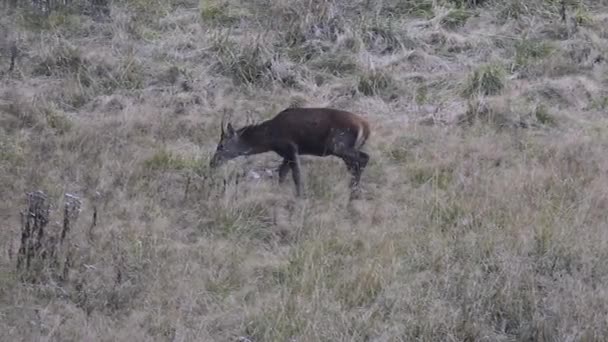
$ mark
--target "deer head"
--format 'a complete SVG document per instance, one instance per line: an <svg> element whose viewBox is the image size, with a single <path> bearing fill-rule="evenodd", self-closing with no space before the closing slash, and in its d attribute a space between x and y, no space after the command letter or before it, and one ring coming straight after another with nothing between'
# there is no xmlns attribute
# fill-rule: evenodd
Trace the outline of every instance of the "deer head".
<svg viewBox="0 0 608 342"><path fill-rule="evenodd" d="M210 162L210 167L215 168L220 166L227 161L243 155L247 155L253 148L241 138L241 133L233 128L233 126L229 122L224 130L224 122L222 120L221 135L216 150Z"/></svg>

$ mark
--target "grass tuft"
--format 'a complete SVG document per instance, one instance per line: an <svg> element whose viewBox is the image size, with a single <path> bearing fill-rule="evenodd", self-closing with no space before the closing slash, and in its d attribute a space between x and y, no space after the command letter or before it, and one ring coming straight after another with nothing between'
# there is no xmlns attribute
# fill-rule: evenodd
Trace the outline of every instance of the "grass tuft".
<svg viewBox="0 0 608 342"><path fill-rule="evenodd" d="M391 90L395 83L388 72L379 70L373 70L359 76L358 86L358 90L366 96L387 95L386 93Z"/></svg>
<svg viewBox="0 0 608 342"><path fill-rule="evenodd" d="M556 51L555 47L550 43L545 41L531 40L522 40L517 42L515 46L516 50L515 63L517 67L525 67L533 64L538 61L542 60L550 55Z"/></svg>
<svg viewBox="0 0 608 342"><path fill-rule="evenodd" d="M475 14L470 11L465 9L459 8L455 8L451 10L442 18L440 22L442 26L448 29L455 29L463 26L467 21L470 17Z"/></svg>
<svg viewBox="0 0 608 342"><path fill-rule="evenodd" d="M502 65L498 64L486 64L474 70L472 74L468 77L467 82L463 91L463 96L468 97L476 96L480 95L484 96L493 95L497 95L501 93L505 87L506 79L506 72Z"/></svg>

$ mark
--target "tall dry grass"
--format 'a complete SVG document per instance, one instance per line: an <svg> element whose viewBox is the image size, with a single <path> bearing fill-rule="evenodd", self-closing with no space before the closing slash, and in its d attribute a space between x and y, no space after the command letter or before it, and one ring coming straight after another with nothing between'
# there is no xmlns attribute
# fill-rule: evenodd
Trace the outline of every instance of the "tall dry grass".
<svg viewBox="0 0 608 342"><path fill-rule="evenodd" d="M107 341L413 341L602 341L607 334L608 180L606 63L608 6L600 1L483 1L429 0L343 1L127 0L82 2L43 13L23 2L18 8L1 7L0 36L0 199L0 340ZM206 166L218 140L221 115L231 114L237 126L269 118L287 106L330 106L358 112L370 120L374 130L366 148L372 159L363 177L364 199L348 203L347 172L337 159L303 158L306 199L296 201L291 183L279 188L274 171L281 160L272 154L240 159L213 173ZM47 235L61 233L65 192L81 198L79 219L71 228L69 274L58 281L43 267L37 281L27 281L16 267L21 228L19 213L26 208L26 192L44 190L51 206Z"/></svg>

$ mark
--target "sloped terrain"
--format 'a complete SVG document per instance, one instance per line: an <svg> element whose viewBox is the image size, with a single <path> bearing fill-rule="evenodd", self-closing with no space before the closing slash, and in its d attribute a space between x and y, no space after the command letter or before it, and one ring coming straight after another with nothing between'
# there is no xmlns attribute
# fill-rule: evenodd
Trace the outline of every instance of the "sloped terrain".
<svg viewBox="0 0 608 342"><path fill-rule="evenodd" d="M365 341L598 341L608 336L608 199L607 40L608 6L601 1L329 0L200 0L87 1L43 13L24 4L16 9L0 4L0 98L0 340L7 341ZM288 106L328 106L352 111L368 118L373 132L365 148L372 158L362 178L364 197L349 204L347 168L336 158L302 158L306 198L296 201L292 182L279 187L275 171L281 160L272 153L238 159L213 172L207 166L219 138L221 118L226 114L237 127L269 118ZM30 279L16 268L27 192L43 190L51 207L46 236L58 235L65 227L63 207L69 193L80 198L79 218L71 223L59 274L51 265L30 270Z"/></svg>

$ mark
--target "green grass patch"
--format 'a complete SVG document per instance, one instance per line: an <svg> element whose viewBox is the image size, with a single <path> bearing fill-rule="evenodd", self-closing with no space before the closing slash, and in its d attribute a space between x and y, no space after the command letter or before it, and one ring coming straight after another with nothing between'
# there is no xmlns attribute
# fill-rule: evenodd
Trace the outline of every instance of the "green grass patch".
<svg viewBox="0 0 608 342"><path fill-rule="evenodd" d="M18 24L25 29L35 31L60 31L64 33L71 32L77 32L82 26L82 17L72 9L65 7L55 9L46 15L32 8L27 8L23 9L18 21Z"/></svg>
<svg viewBox="0 0 608 342"><path fill-rule="evenodd" d="M415 155L412 151L419 146L423 144L423 140L417 137L405 136L405 135L400 137L393 143L387 146L387 149L384 150L387 157L393 162L401 164L404 164L414 160Z"/></svg>
<svg viewBox="0 0 608 342"><path fill-rule="evenodd" d="M143 165L146 169L154 171L173 171L192 170L200 173L204 166L200 160L188 158L173 154L165 149L161 149L144 161Z"/></svg>
<svg viewBox="0 0 608 342"><path fill-rule="evenodd" d="M440 22L443 27L449 29L455 29L464 26L467 20L474 15L474 12L464 9L459 8L455 8L450 10L441 20Z"/></svg>
<svg viewBox="0 0 608 342"><path fill-rule="evenodd" d="M380 294L383 288L383 281L380 273L382 269L382 266L374 263L369 263L360 269L355 271L354 275L343 280L338 284L336 294L339 301L347 308L366 307L372 304Z"/></svg>
<svg viewBox="0 0 608 342"><path fill-rule="evenodd" d="M200 0L199 2L200 18L204 24L209 23L216 25L227 26L233 25L241 19L249 17L250 13L243 8L231 6L227 1L217 0Z"/></svg>
<svg viewBox="0 0 608 342"><path fill-rule="evenodd" d="M393 79L389 73L381 70L373 70L362 74L359 76L357 89L366 96L385 95L393 88L395 83Z"/></svg>
<svg viewBox="0 0 608 342"><path fill-rule="evenodd" d="M428 19L432 18L435 14L434 15L433 0L395 0L393 1L388 1L384 5L381 12L382 16L403 17L409 17L407 16L418 17Z"/></svg>
<svg viewBox="0 0 608 342"><path fill-rule="evenodd" d="M554 116L550 113L548 108L544 104L540 104L535 108L534 112L534 116L538 122L544 125L552 126L556 126L557 122Z"/></svg>
<svg viewBox="0 0 608 342"><path fill-rule="evenodd" d="M165 16L170 13L173 8L173 1L163 0L122 0L121 2L132 10L134 15L134 21L144 24L156 24L158 19Z"/></svg>
<svg viewBox="0 0 608 342"><path fill-rule="evenodd" d="M67 133L72 129L73 125L72 121L68 118L66 114L62 112L54 110L47 110L45 114L47 125L54 130L57 134L61 135Z"/></svg>
<svg viewBox="0 0 608 342"><path fill-rule="evenodd" d="M0 163L4 166L8 166L21 165L25 160L25 151L22 146L11 139L6 135L0 135Z"/></svg>
<svg viewBox="0 0 608 342"><path fill-rule="evenodd" d="M310 65L315 69L329 73L335 76L342 76L351 75L359 70L359 66L354 58L351 54L342 53L338 52L329 52L321 55L319 57L312 61Z"/></svg>
<svg viewBox="0 0 608 342"><path fill-rule="evenodd" d="M73 74L78 72L89 63L85 58L83 58L80 49L62 40L59 45L56 46L47 53L42 56L41 60L33 69L34 76L40 75L49 76L59 76L71 73Z"/></svg>
<svg viewBox="0 0 608 342"><path fill-rule="evenodd" d="M423 166L420 165L416 166L411 166L408 171L410 181L416 186L420 186L428 183L435 187L442 190L446 190L451 184L453 180L453 171L450 166L433 167Z"/></svg>
<svg viewBox="0 0 608 342"><path fill-rule="evenodd" d="M388 54L397 52L401 50L403 46L402 46L398 32L396 32L396 25L390 20L378 21L380 20L374 20L374 22L364 26L361 33L363 42L368 50L376 52L380 54Z"/></svg>
<svg viewBox="0 0 608 342"><path fill-rule="evenodd" d="M477 95L497 95L502 92L506 85L506 72L503 66L499 64L488 64L480 67L473 71L473 72L468 78L462 95L469 98Z"/></svg>
<svg viewBox="0 0 608 342"><path fill-rule="evenodd" d="M245 238L262 241L270 241L273 235L272 230L268 228L272 227L272 214L270 208L262 203L251 202L247 203L238 203L231 207L226 207L222 206L211 208L210 212L215 213L211 215L212 223L208 228L211 233L217 236L225 238L231 238L241 240Z"/></svg>
<svg viewBox="0 0 608 342"><path fill-rule="evenodd" d="M244 43L240 43L229 39L226 35L218 34L213 38L212 49L215 53L216 62L214 66L215 71L227 77L230 77L237 85L249 85L264 86L273 80L272 70L272 61L271 54L263 42L258 38L251 39Z"/></svg>
<svg viewBox="0 0 608 342"><path fill-rule="evenodd" d="M516 52L515 58L515 62L514 62L517 67L524 67L535 63L542 60L547 57L557 49L549 42L545 41L531 40L525 39L516 42L515 46Z"/></svg>
<svg viewBox="0 0 608 342"><path fill-rule="evenodd" d="M472 8L483 5L483 4L488 2L488 0L447 0L447 2L457 7L458 8Z"/></svg>

